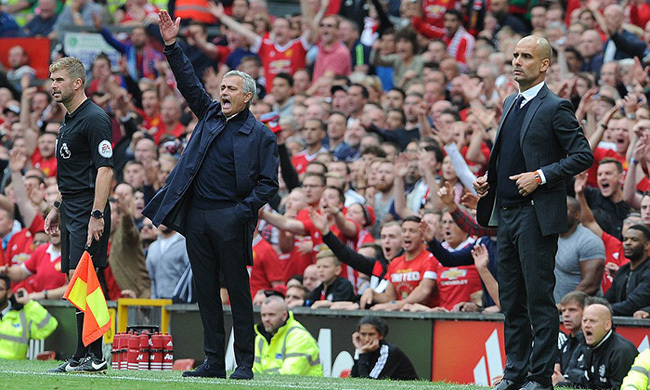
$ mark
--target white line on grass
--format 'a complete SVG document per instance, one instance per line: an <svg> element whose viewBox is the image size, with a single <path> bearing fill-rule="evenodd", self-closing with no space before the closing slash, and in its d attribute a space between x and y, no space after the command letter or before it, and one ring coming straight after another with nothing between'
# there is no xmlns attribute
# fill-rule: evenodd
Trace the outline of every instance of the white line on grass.
<svg viewBox="0 0 650 390"><path fill-rule="evenodd" d="M61 377L65 376L72 377L79 377L99 379L118 379L132 381L162 383L172 382L185 383L209 384L218 383L228 383L251 387L255 388L261 386L281 388L312 389L334 389L338 390L363 389L367 389L368 383L350 383L346 386L344 381L337 383L333 381L319 385L314 383L304 382L300 384L296 384L283 381L276 381L260 379L255 379L251 381L230 381L223 379L174 378L157 378L137 377L114 375L109 375L78 373L54 373L12 370L3 371L0 374L29 375L43 375ZM435 386L430 382L421 381L413 382L405 382L395 381L391 383L391 388L406 389L421 389L425 387ZM457 385L460 389L462 385ZM309 380L309 377L304 378Z"/></svg>

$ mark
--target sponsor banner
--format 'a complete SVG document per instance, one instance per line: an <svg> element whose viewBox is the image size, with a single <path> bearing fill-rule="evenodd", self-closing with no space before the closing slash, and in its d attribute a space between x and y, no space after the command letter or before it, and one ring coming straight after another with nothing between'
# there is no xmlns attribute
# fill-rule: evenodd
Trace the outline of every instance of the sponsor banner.
<svg viewBox="0 0 650 390"><path fill-rule="evenodd" d="M503 322L469 321L443 321L437 320L434 325L432 369L432 380L489 386L493 386L493 380L498 376L502 375L506 360L504 347ZM650 328L617 325L616 331L624 337L631 341L637 348L641 352L649 347L649 340Z"/></svg>
<svg viewBox="0 0 650 390"><path fill-rule="evenodd" d="M115 68L119 66L120 53L116 51L113 47L109 45L99 33L84 33L66 32L64 40L64 48L66 55L80 59L88 72L90 72L91 66L94 59L97 55L103 52L109 57L112 67Z"/></svg>

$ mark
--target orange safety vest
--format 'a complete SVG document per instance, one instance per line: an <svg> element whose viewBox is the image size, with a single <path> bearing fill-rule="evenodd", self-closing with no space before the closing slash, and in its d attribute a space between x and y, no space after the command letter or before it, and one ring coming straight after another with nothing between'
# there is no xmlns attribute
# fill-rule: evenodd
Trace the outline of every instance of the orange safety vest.
<svg viewBox="0 0 650 390"><path fill-rule="evenodd" d="M174 17L181 17L181 19L186 19L208 24L216 24L216 17L210 13L208 9L208 0L177 0L175 4Z"/></svg>

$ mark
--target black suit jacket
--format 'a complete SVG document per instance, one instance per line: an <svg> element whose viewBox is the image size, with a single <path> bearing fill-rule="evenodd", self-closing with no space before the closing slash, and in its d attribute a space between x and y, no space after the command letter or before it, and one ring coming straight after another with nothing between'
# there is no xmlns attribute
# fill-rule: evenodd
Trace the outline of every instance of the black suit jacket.
<svg viewBox="0 0 650 390"><path fill-rule="evenodd" d="M593 163L593 154L572 109L571 103L567 100L559 98L544 85L534 99L526 104L530 104L524 120L519 142L525 161L525 171L532 172L541 169L546 179L546 183L539 186L531 195L530 193L543 236L558 234L567 231L566 195L565 180L589 168ZM497 168L498 154L509 152L500 148L501 128L515 101L517 94L506 97L504 104L504 114L501 121L490 157L487 176L489 187L488 195L480 199L477 211L477 220L482 226L498 227L497 186Z"/></svg>
<svg viewBox="0 0 650 390"><path fill-rule="evenodd" d="M204 158L211 143L218 134L216 122L223 119L219 116L221 109L220 103L212 100L204 89L196 76L189 60L184 54L178 43L165 48L165 53L176 78L179 82L178 88L199 120L185 149L176 166L167 177L165 186L161 188L143 210L143 214L151 219L156 226L163 223L181 234L185 233L185 219L188 212L189 200L188 191L199 169L209 169L212 162ZM255 118L246 108L240 115L247 115L246 120L233 139L233 147L235 158L236 194L234 214L241 222L250 222L251 232L255 225L259 208L270 200L278 191L278 180L277 176L279 161L275 136L270 129Z"/></svg>

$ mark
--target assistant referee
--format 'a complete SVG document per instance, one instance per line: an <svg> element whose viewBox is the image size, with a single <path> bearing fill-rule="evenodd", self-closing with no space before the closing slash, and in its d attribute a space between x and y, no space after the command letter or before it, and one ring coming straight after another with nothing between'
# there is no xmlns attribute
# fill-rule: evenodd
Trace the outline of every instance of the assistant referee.
<svg viewBox="0 0 650 390"><path fill-rule="evenodd" d="M57 181L61 195L55 202L45 221L45 230L49 235L60 229L61 235L61 271L72 276L87 246L96 269L105 268L109 235L102 233L110 231L110 211L107 201L113 174L113 168L111 137L111 123L108 115L85 95L85 68L79 59L67 57L57 61L50 66L51 93L55 101L63 104L67 111L58 136L56 149L57 165ZM76 314L78 339L76 353L69 359L51 372L101 372L106 370L107 364L102 353L102 337L85 347L82 340L84 313L77 309Z"/></svg>

